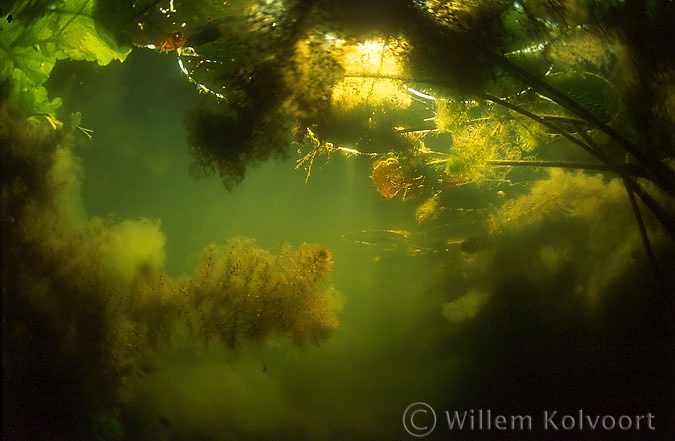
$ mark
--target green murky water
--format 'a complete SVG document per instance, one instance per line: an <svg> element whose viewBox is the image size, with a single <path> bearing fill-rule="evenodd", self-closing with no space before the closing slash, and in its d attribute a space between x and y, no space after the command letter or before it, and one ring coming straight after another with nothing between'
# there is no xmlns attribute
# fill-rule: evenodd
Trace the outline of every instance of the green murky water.
<svg viewBox="0 0 675 441"><path fill-rule="evenodd" d="M196 434L274 439L377 436L398 430L399 413L421 396L444 400L448 390L438 388L439 383L455 386L462 356L444 348L449 328L441 313L441 303L454 294L445 291L443 272L450 272L459 255L458 249L440 255L412 257L398 251L391 253L343 239L345 233L371 229L413 229L417 225L407 206L390 204L375 191L369 178L370 160L336 157L305 184L305 173L293 170L293 160L269 163L251 171L244 182L231 192L225 191L217 178L195 181L186 173L190 158L186 153L183 112L200 100L193 89L175 69L175 60L171 56L143 53L132 54L125 64L85 76L82 87L73 89L70 103L88 116L87 125L96 131L96 140L84 143L79 153L85 172L82 195L89 216L160 219L166 238L167 271L175 276L196 271L204 246L241 235L253 238L262 246L276 251L285 243L320 242L332 251L335 263L331 278L344 298L340 329L319 347L298 348L280 338L260 347L244 347L236 354L222 347L199 351L185 344L160 356L158 370L143 380L132 412L137 412L141 431Z"/></svg>
<svg viewBox="0 0 675 441"><path fill-rule="evenodd" d="M370 82L370 97L385 96L379 105L353 104L352 112L320 114L282 158L265 160L246 169L245 179L228 191L217 175L195 180L189 170L195 158L186 114L220 101L198 91L196 73L188 82L173 53L135 47L124 62L100 66L84 61L60 60L52 70L42 67L49 98L61 97L63 105L52 107L36 92L43 84L20 75L40 70L24 60L51 50L21 45L18 37L0 39L5 55L0 111L0 144L2 151L3 440L294 440L343 441L425 439L666 439L673 430L673 248L668 226L674 210L670 176L673 151L659 144L645 157L612 144L609 126L620 130L641 118L629 104L610 109L596 91L606 87L627 102L630 94L606 81L612 78L626 88L633 84L622 64L605 58L627 56L609 36L606 43L573 27L565 38L609 55L576 60L551 38L551 84L595 113L574 119L560 96L523 90L502 100L491 95L513 87L499 70L480 94L444 101L432 95L455 90L426 79L390 90L392 73ZM650 100L655 127L626 129L619 134L629 145L641 136L668 140L673 98ZM315 156L310 177L295 161L306 153L315 132L327 134L340 148ZM536 2L522 2L499 14L506 30L523 10L553 14ZM654 195L656 208L643 198L639 201L647 246L627 193L641 195L630 179ZM675 67L668 65L649 78L667 95L674 90ZM222 34L242 24L228 16L208 19L200 39L216 24ZM369 48L380 47L379 70L386 69L385 44L356 43L365 70ZM425 3L451 34L456 31L439 2ZM349 32L350 3L343 9L325 9ZM293 72L298 90L316 80L298 64ZM236 145L237 130L223 129L223 146ZM271 76L265 94L274 103L278 78ZM436 55L425 53L442 73L448 68ZM292 111L310 120L296 95ZM240 33L215 41L236 47ZM561 65L594 72L573 77ZM416 30L416 45L436 35ZM462 16L469 29L481 16ZM198 66L193 71L207 78L215 73ZM551 28L558 16L537 21ZM395 10L381 20L398 23ZM349 71L349 52L346 48L342 66ZM414 103L402 111L396 99ZM219 65L234 76L227 59ZM466 11L483 9L466 1ZM420 68L430 79L439 72ZM306 242L326 248L301 248Z"/></svg>

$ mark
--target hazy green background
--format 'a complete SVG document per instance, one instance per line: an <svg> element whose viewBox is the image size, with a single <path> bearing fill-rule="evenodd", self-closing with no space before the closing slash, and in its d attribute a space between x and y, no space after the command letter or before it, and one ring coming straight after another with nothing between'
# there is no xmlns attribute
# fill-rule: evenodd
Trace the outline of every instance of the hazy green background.
<svg viewBox="0 0 675 441"><path fill-rule="evenodd" d="M345 300L340 329L320 347L297 348L283 339L274 339L259 347L244 346L237 354L222 347L194 348L181 341L157 358L157 370L143 379L124 414L128 439L189 439L342 440L410 439L400 425L403 410L412 402L425 401L439 410L492 409L494 413L539 415L545 410L575 411L581 408L595 414L658 414L665 425L664 410L672 407L672 371L672 335L662 327L669 310L655 300L654 282L642 257L635 257L635 267L613 285L593 318L580 309L577 298L563 297L587 264L579 262L552 276L531 277L529 246L536 250L537 240L556 235L557 222L536 226L537 230L495 244L500 248L487 276L499 281L489 302L475 319L459 326L444 319L441 306L465 293L463 257L458 248L442 253L413 257L356 244L341 238L347 232L376 229L415 229L414 202L382 199L370 181L370 160L334 155L325 167L325 158L318 157L309 184L303 170L294 170L296 155L292 150L286 163L268 163L251 170L242 184L228 193L216 177L194 182L187 173L190 161L183 122L184 113L204 99L179 71L174 55L135 50L124 64L100 68L88 64L70 63L57 66L48 86L52 95L64 97L64 110L83 113L82 125L95 131L94 140L79 137L77 149L84 166L83 196L88 215L118 219L159 218L166 236L167 270L174 276L195 272L204 246L240 235L251 237L261 246L276 251L286 242L295 246L303 242L320 243L332 250L335 263L331 278ZM569 224L561 241L587 240L584 225ZM470 193L472 206L494 197L487 190ZM495 432L462 433L468 439L500 439ZM542 439L539 433L509 433L509 439ZM607 439L607 434L583 432L584 439ZM620 433L624 439L645 439L634 433ZM557 439L565 434L548 434L546 439Z"/></svg>
<svg viewBox="0 0 675 441"><path fill-rule="evenodd" d="M183 345L157 362L161 369L147 378L137 398L138 431L170 431L174 434L255 438L277 433L281 438L342 439L400 433L400 415L408 404L448 394L455 379L458 361L442 344L442 329L448 326L440 311L442 303L451 299L450 295L432 288L446 269L446 260L454 256L412 257L382 252L342 239L344 233L367 229L415 229L414 205L382 199L369 179L371 164L369 159L333 156L327 165L324 157L317 157L310 181L305 183L305 170L294 170L296 154L291 148L288 161L268 163L249 171L244 183L228 193L216 177L194 182L188 174L189 156L185 139L184 113L204 99L179 71L175 56L137 50L124 63L102 68L76 63L59 66L51 78L50 91L64 98L66 111L80 111L83 115L82 125L95 131L92 142L80 137L77 151L84 165L83 195L88 215L118 219L159 218L166 236L167 270L174 275L194 272L199 264L203 247L210 243L224 243L230 238L241 234L255 239L259 245L277 252L283 244L320 243L332 250L335 263L331 279L345 300L341 328L321 347L296 348L284 340L274 341L263 347L244 348L237 355L219 347L200 351Z"/></svg>

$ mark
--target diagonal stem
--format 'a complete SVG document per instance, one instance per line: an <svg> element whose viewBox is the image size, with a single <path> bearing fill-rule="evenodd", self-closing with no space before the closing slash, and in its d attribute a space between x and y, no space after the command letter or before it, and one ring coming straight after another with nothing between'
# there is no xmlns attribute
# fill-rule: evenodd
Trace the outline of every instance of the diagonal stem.
<svg viewBox="0 0 675 441"><path fill-rule="evenodd" d="M530 86L539 93L549 98L564 108L577 115L595 127L604 132L640 163L649 174L651 178L658 186L671 195L675 194L675 172L655 158L646 154L591 112L566 95L536 76L518 66L504 57L498 55L494 55L490 58L517 78Z"/></svg>
<svg viewBox="0 0 675 441"><path fill-rule="evenodd" d="M655 216L674 241L675 241L675 221L669 213L650 195L636 182L633 176L640 176L641 174L634 171L628 172L624 166L616 163L598 149L593 147L590 138L586 137L590 145L575 137L554 123L505 100L486 94L482 94L482 98L503 106L523 115L559 133L564 137L580 147L607 165L607 170L615 173L622 177L625 184L632 192L637 194L643 202ZM581 131L582 137L586 135Z"/></svg>

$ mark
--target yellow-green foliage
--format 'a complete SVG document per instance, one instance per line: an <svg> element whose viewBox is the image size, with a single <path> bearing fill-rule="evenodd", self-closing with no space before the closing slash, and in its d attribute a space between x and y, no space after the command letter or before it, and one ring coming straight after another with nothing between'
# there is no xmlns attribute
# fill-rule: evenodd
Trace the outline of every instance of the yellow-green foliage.
<svg viewBox="0 0 675 441"><path fill-rule="evenodd" d="M453 301L443 304L443 315L449 320L454 323L460 323L465 321L474 317L487 302L489 298L489 293L473 289L464 295Z"/></svg>
<svg viewBox="0 0 675 441"><path fill-rule="evenodd" d="M541 244L540 258L543 268L554 274L564 262L575 261L580 269L579 291L584 293L590 305L596 304L609 284L617 278L634 263L635 256L644 256L638 230L625 189L618 178L605 183L602 177L554 170L549 180L539 182L532 190L530 194L507 203L492 219L493 230L525 231L534 225L555 219L561 219L575 228L566 240L557 243L548 249L544 249L545 243ZM652 238L658 237L658 229L650 230Z"/></svg>
<svg viewBox="0 0 675 441"><path fill-rule="evenodd" d="M492 129L486 124L481 124L467 127L459 133L453 134L453 153L448 159L446 166L446 172L449 176L459 178L478 179L487 168L488 161L496 159L497 155L497 145L491 135Z"/></svg>
<svg viewBox="0 0 675 441"><path fill-rule="evenodd" d="M490 161L499 160L519 160L536 146L537 140L528 127L522 125L517 121L484 120L473 124L467 125L464 129L453 135L453 149L446 165L446 173L452 177L461 177L473 180L484 178L501 178L509 172L507 168L494 169L490 167Z"/></svg>
<svg viewBox="0 0 675 441"><path fill-rule="evenodd" d="M160 229L160 222L145 219L138 221L124 221L101 231L104 239L100 245L101 252L105 257L106 265L125 281L131 281L136 274L138 269L146 265L161 265L164 261L164 236Z"/></svg>
<svg viewBox="0 0 675 441"><path fill-rule="evenodd" d="M66 0L56 3L50 3L33 1L15 2L6 13L12 14L12 22L4 23L0 36L0 59L4 60L0 67L0 80L12 79L14 87L11 91L12 99L17 101L25 112L39 114L48 114L53 116L62 103L58 97L50 101L46 90L42 85L48 78L57 60L67 59L96 61L101 65L106 65L115 60L123 61L131 51L117 47L113 37L92 17L97 2L93 0Z"/></svg>
<svg viewBox="0 0 675 441"><path fill-rule="evenodd" d="M518 280L520 290L533 290L555 296L558 301L577 304L590 313L594 310L610 287L638 262L647 265L637 225L624 187L619 178L608 181L601 175L589 175L581 172L573 173L553 168L549 178L536 182L527 194L508 200L490 216L487 227L489 236L479 250L466 255L465 275L474 297L476 292L494 295L514 280ZM458 312L478 306L477 298L468 297L445 305L444 312L449 319L456 321ZM647 229L653 243L657 245L663 233L654 219L646 216Z"/></svg>
<svg viewBox="0 0 675 441"><path fill-rule="evenodd" d="M472 180L503 178L509 171L507 167L494 168L489 166L491 160L518 160L524 158L536 148L542 135L542 130L538 125L527 119L516 115L505 114L491 103L480 104L476 102L462 101L437 100L436 117L436 127L441 132L451 132L453 137L453 147L446 163L446 174L453 178L465 178Z"/></svg>
<svg viewBox="0 0 675 441"><path fill-rule="evenodd" d="M230 241L227 247L210 246L205 250L199 277L189 285L191 309L189 325L193 338L203 342L218 338L231 348L236 348L242 339L260 341L273 332L288 335L298 344L320 341L338 326L335 314L338 305L332 288L325 280L332 264L331 255L324 247L304 244L294 251L287 245L277 257L265 250L256 247L253 241L243 238L237 238Z"/></svg>
<svg viewBox="0 0 675 441"><path fill-rule="evenodd" d="M477 29L488 24L492 21L491 17L498 15L499 11L509 2L502 0L427 0L423 2L424 8L435 20L453 30L458 31L468 31Z"/></svg>
<svg viewBox="0 0 675 441"><path fill-rule="evenodd" d="M0 235L3 239L3 261L0 270L3 292L3 333L7 333L7 343L2 346L9 380L3 387L11 404L6 412L17 432L29 434L38 425L48 431L50 439L97 439L88 422L98 411L105 416L120 406L120 392L134 393L134 381L153 367L156 351L169 343L185 317L200 327L199 338L221 338L232 347L237 339L259 342L272 332L290 336L295 343L318 342L337 327L337 301L327 277L332 263L330 253L323 247L302 244L296 251L287 247L276 257L245 239L234 240L227 249L208 247L202 271L192 280L177 280L167 276L164 269L164 238L157 221L146 220L116 222L95 218L87 219L81 202L79 165L70 148L71 133L62 126L54 128L46 117L26 117L11 102L0 102L0 150L4 169L0 179ZM55 406L60 411L58 422L49 420ZM40 390L40 395L25 394L25 390Z"/></svg>
<svg viewBox="0 0 675 441"><path fill-rule="evenodd" d="M63 175L64 170L69 170L73 161L68 150L56 150L54 168L44 176L54 193L54 200L45 205L34 204L25 193L20 195L25 205L15 212L14 224L8 227L12 239L5 244L13 262L2 270L7 272L8 302L12 307L6 318L10 332L25 328L28 332L23 350L32 351L30 342L40 334L47 333L54 342L53 350L80 368L89 370L90 380L104 382L82 399L95 401L110 399L116 389L147 367L149 350L157 348L160 342L167 342L171 334L169 323L176 320L177 303L170 300L175 289L168 286L173 282L164 283L163 256L164 239L156 224L149 221L126 221L116 225L95 218L82 225L73 222L71 202L80 207L74 193L64 198L59 190L70 192L80 188L76 176Z"/></svg>
<svg viewBox="0 0 675 441"><path fill-rule="evenodd" d="M554 216L562 216L571 218L582 217L591 222L602 222L608 212L613 212L612 218L616 221L618 216L624 222L630 219L631 214L626 193L621 182L615 179L605 183L601 175L587 175L581 172L573 173L566 172L559 169L551 169L550 174L550 179L539 181L533 186L528 195L509 200L496 212L490 218L490 229L491 233L525 228Z"/></svg>
<svg viewBox="0 0 675 441"><path fill-rule="evenodd" d="M26 197L20 210L14 213L9 254L15 258L10 284L20 286L20 291L11 293L50 319L43 323L72 357L84 357L83 363L96 365L112 384L121 384L144 368L149 352L168 342L181 317L190 317L189 324L198 340L222 339L232 349L240 339L258 342L274 332L290 336L298 345L310 341L317 343L337 327L337 303L332 285L326 280L332 264L330 252L323 247L305 244L294 250L286 245L278 257L255 246L252 240L241 238L232 240L227 248L211 246L205 250L201 271L194 280L175 280L166 275L164 269L164 237L158 222L145 219L115 223L92 217L83 226L71 224L73 205L79 186L78 176L65 173L76 170L69 150L57 149L52 170L44 175L54 193L53 200L46 199L47 205L37 205L25 191L13 199ZM62 191L73 193L66 197L60 197Z"/></svg>
<svg viewBox="0 0 675 441"><path fill-rule="evenodd" d="M453 101L445 99L438 99L435 101L436 107L435 124L438 131L442 133L447 132L453 133L458 131L468 123L471 118L471 113L477 113L479 105L476 101Z"/></svg>

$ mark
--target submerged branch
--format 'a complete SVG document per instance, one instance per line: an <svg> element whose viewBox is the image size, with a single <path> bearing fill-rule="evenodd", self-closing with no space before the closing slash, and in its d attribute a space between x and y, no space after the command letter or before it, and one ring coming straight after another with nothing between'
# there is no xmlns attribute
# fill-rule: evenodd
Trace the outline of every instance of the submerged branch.
<svg viewBox="0 0 675 441"><path fill-rule="evenodd" d="M671 237L675 242L675 221L669 213L650 195L635 181L634 177L644 177L643 170L629 169L630 166L616 164L614 161L594 146L591 140L581 131L581 135L588 143L578 139L552 122L532 113L521 107L504 100L484 93L482 97L487 100L503 106L523 115L549 128L558 132L562 136L569 140L606 164L606 170L617 174L623 178L625 184L632 192L637 193L640 198L655 216ZM674 186L668 193L672 194Z"/></svg>
<svg viewBox="0 0 675 441"><path fill-rule="evenodd" d="M577 115L587 122L605 133L630 154L649 172L651 178L658 186L671 195L675 194L675 172L656 159L646 154L620 134L578 103L549 84L505 58L501 56L494 56L493 59L502 67L541 94L552 100L564 108Z"/></svg>
<svg viewBox="0 0 675 441"><path fill-rule="evenodd" d="M567 131L557 125L548 118L541 117L525 109L506 100L492 96L488 94L481 94L481 98L502 106L514 111L554 131L564 137L604 163L618 170L618 165L614 164L612 160L601 152L584 142L573 136Z"/></svg>
<svg viewBox="0 0 675 441"><path fill-rule="evenodd" d="M644 223L641 212L634 193L631 189L630 185L624 178L624 183L638 226L643 246L647 255L648 260L652 269L654 276L661 287L663 292L665 292L664 286L664 281L659 268L657 259L650 242L645 224Z"/></svg>
<svg viewBox="0 0 675 441"><path fill-rule="evenodd" d="M525 166L534 167L557 168L604 171L620 174L624 172L618 171L616 167L604 164L580 163L561 161L547 161L525 160L490 160L487 165L500 167L501 166Z"/></svg>

